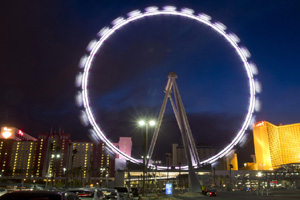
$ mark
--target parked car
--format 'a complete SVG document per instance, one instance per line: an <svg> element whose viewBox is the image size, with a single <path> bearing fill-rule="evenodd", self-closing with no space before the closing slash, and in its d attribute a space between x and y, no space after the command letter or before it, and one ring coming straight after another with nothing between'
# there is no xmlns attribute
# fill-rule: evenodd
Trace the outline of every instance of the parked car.
<svg viewBox="0 0 300 200"><path fill-rule="evenodd" d="M0 196L2 196L2 195L7 193L7 190L3 188L0 188Z"/></svg>
<svg viewBox="0 0 300 200"><path fill-rule="evenodd" d="M94 188L76 188L72 189L69 189L68 192L71 192L75 194L82 200L100 200L105 199L105 197L102 191L98 189Z"/></svg>
<svg viewBox="0 0 300 200"><path fill-rule="evenodd" d="M119 194L117 190L116 189L104 188L99 189L104 193L105 197L105 199L118 200L119 200Z"/></svg>
<svg viewBox="0 0 300 200"><path fill-rule="evenodd" d="M80 200L78 196L75 194L70 192L52 191L46 191L34 190L32 191L16 191L9 193L3 194L5 195L0 196L0 200L35 200L39 199L48 200Z"/></svg>
<svg viewBox="0 0 300 200"><path fill-rule="evenodd" d="M131 199L131 195L130 191L128 187L119 186L114 188L115 189L118 191L119 195L119 199L122 200L129 200Z"/></svg>

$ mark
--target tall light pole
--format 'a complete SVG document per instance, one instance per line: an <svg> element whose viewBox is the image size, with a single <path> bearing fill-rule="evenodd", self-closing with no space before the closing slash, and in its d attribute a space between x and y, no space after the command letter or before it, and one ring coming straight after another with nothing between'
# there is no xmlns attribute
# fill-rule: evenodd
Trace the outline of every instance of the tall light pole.
<svg viewBox="0 0 300 200"><path fill-rule="evenodd" d="M66 168L63 168L63 175L65 179L65 188L66 186L66 179L67 181L66 176Z"/></svg>
<svg viewBox="0 0 300 200"><path fill-rule="evenodd" d="M100 177L103 177L103 173L106 169L103 167L101 167L100 170L101 172ZM101 187L102 184L99 186ZM102 183L102 181L100 182Z"/></svg>
<svg viewBox="0 0 300 200"><path fill-rule="evenodd" d="M146 159L149 159L148 152L148 132L149 126L155 126L156 122L153 120L147 120L149 121L143 120L138 121L138 123L139 127L145 127L144 142L144 148L143 146L144 151L144 155L142 156L143 160L143 194L145 194L145 173L147 173L147 166L145 165L146 161Z"/></svg>
<svg viewBox="0 0 300 200"><path fill-rule="evenodd" d="M60 158L60 154L51 154L51 156L49 160L48 167L47 175L46 186L44 187L48 188L48 184L50 173L51 165L51 161L53 166L55 163L54 160L55 158L59 159ZM54 174L53 167L52 165L52 173L51 177L52 185L53 187L53 180Z"/></svg>

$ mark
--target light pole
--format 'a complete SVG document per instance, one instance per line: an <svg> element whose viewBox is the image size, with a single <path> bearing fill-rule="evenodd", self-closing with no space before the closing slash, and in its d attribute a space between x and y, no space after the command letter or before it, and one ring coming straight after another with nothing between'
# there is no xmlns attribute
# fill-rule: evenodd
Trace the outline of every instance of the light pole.
<svg viewBox="0 0 300 200"><path fill-rule="evenodd" d="M103 177L103 173L106 169L103 167L100 168L101 173L100 176ZM102 181L101 182L102 184Z"/></svg>
<svg viewBox="0 0 300 200"><path fill-rule="evenodd" d="M148 132L149 126L155 126L156 122L153 120L141 120L137 122L140 127L145 127L144 142L144 148L143 146L144 151L144 155L142 156L143 160L143 194L145 194L145 173L147 173L146 158L147 160L149 159L148 150Z"/></svg>
<svg viewBox="0 0 300 200"><path fill-rule="evenodd" d="M60 154L51 154L51 156L49 160L47 175L46 186L46 188L48 188L48 184L50 173L51 163L52 161L52 165L54 165L54 161L55 157L58 158L60 158ZM52 168L52 173L51 177L52 181L52 187L53 185L53 179L52 179L54 175L53 166Z"/></svg>
<svg viewBox="0 0 300 200"><path fill-rule="evenodd" d="M66 186L66 179L67 181L66 176L66 168L63 168L63 175L65 179L65 188Z"/></svg>
<svg viewBox="0 0 300 200"><path fill-rule="evenodd" d="M231 171L233 170L231 170L233 167L234 166L230 163L229 167L230 169L230 178L229 176L230 180L229 178L230 191L232 187L231 186L231 182L232 180L231 175Z"/></svg>

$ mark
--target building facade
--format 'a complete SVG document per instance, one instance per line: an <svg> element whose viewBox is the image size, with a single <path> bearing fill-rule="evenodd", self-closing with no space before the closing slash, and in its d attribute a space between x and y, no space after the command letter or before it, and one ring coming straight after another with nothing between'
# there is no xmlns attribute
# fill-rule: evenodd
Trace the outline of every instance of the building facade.
<svg viewBox="0 0 300 200"><path fill-rule="evenodd" d="M4 139L0 138L0 169L1 175L6 176L12 176L12 167L10 166L11 160L13 158L11 158L13 146L15 142L15 140L11 139Z"/></svg>
<svg viewBox="0 0 300 200"><path fill-rule="evenodd" d="M32 166L33 166L36 154L35 155L36 149L36 142L34 141L14 141L12 147L12 151L11 158L9 164L9 166L12 170L12 176L15 177L22 176L29 177L33 176L33 170Z"/></svg>
<svg viewBox="0 0 300 200"><path fill-rule="evenodd" d="M26 141L24 140L31 141L37 141L37 139L24 132L21 130L14 127L1 127L1 131L0 138L5 139L12 139L18 141Z"/></svg>
<svg viewBox="0 0 300 200"><path fill-rule="evenodd" d="M300 123L287 125L281 125L277 126L266 121L262 121L254 125L253 132L254 143L256 159L257 166L258 170L272 170L284 164L295 163L300 163Z"/></svg>
<svg viewBox="0 0 300 200"><path fill-rule="evenodd" d="M106 144L102 142L96 144L91 142L83 141L71 141L70 134L62 132L57 133L53 131L49 133L43 133L39 134L37 139L16 128L10 127L2 127L0 135L0 176L18 177L23 178L29 177L33 178L48 179L52 180L56 178L61 179L63 178L68 179L84 180L86 184L91 180L100 181L106 178L113 177L115 172L115 158L119 156L110 154L106 147ZM131 155L131 151L132 143L131 138L121 137L119 141L116 145L121 147L121 151L125 152L127 155Z"/></svg>
<svg viewBox="0 0 300 200"><path fill-rule="evenodd" d="M170 161L171 165L174 166L180 166L187 165L186 157L185 154L185 150L183 146L179 146L179 144L175 143L173 143L172 146L172 152L171 157L172 155L172 161ZM204 161L206 159L215 155L215 147L207 145L201 144L203 145L197 145L196 147L197 151L200 161Z"/></svg>

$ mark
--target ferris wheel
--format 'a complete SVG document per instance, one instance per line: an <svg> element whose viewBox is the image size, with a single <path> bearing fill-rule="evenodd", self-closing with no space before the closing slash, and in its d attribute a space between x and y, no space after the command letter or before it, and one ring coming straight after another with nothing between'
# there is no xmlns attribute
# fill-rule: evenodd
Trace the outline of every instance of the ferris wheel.
<svg viewBox="0 0 300 200"><path fill-rule="evenodd" d="M141 161L122 152L115 146L111 142L97 124L90 105L88 86L89 80L90 70L93 66L93 61L97 53L101 53L100 50L104 42L110 38L114 34L116 30L120 30L127 25L136 21L146 19L144 18L151 19L152 16L177 16L193 20L199 24L209 27L218 34L222 36L225 41L235 50L237 56L242 62L248 78L249 92L249 100L247 112L243 122L239 130L233 139L226 147L213 156L201 162L202 163L213 163L218 159L228 154L242 139L246 131L255 121L253 114L255 111L259 111L260 107L259 99L256 97L256 93L261 93L261 86L259 82L255 77L258 73L256 65L249 61L250 53L246 47L240 46L240 39L234 33L226 32L227 28L225 25L220 22L212 20L210 16L203 13L195 14L194 10L186 8L178 9L173 6L166 6L161 9L157 7L147 7L144 11L136 10L129 12L126 17L119 17L112 21L112 26L102 28L98 33L98 39L91 41L87 47L87 52L81 59L79 65L80 71L77 75L76 80L76 85L79 89L76 95L76 103L81 109L80 116L84 124L89 127L90 134L94 137L102 140L112 152L119 154L126 159L134 163L140 163ZM167 168L163 166L158 166L158 168Z"/></svg>

